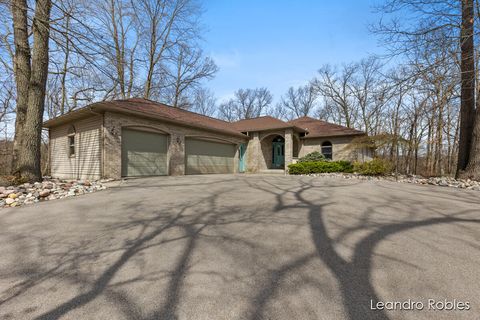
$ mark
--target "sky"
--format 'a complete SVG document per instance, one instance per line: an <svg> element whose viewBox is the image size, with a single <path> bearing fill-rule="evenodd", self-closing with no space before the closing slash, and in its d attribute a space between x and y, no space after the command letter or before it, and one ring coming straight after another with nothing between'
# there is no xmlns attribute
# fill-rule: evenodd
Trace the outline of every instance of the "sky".
<svg viewBox="0 0 480 320"><path fill-rule="evenodd" d="M220 102L233 96L234 91L240 88L266 87L273 93L275 102L292 86L303 85L313 78L320 67L328 63L333 65L357 61L373 53L379 53L383 50L378 44L377 38L369 32L368 26L379 19L379 15L374 13L373 5L378 2L371 0L347 0L341 1L311 0L205 0L204 5L205 12L202 19L206 29L203 46L206 54L210 55L219 67L219 71L214 79L205 84L213 91Z"/></svg>

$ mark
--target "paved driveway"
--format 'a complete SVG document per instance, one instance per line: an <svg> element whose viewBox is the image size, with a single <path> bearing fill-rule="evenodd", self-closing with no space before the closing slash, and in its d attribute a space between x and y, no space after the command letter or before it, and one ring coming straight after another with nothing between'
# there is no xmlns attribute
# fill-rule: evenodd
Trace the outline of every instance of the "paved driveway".
<svg viewBox="0 0 480 320"><path fill-rule="evenodd" d="M155 178L132 180L105 191L72 199L45 202L37 206L0 210L0 319L328 319L479 319L480 312L480 193L429 186L303 177L215 175ZM403 302L408 300L424 304L422 311L370 311L372 302ZM470 311L428 311L428 299L455 301L470 304Z"/></svg>

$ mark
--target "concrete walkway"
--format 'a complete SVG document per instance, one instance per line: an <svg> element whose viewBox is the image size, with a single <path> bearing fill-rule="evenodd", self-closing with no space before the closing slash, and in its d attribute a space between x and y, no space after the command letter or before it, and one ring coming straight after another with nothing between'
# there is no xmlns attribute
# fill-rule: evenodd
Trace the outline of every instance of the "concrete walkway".
<svg viewBox="0 0 480 320"><path fill-rule="evenodd" d="M42 203L36 206L0 210L0 319L328 319L480 319L480 196L478 192L408 184L287 176L236 175L211 175L139 179L118 183L108 190L70 199ZM379 302L405 302L424 304L423 310L370 310ZM455 300L457 310L429 310L428 299L442 302ZM469 303L470 310L458 310L458 302Z"/></svg>

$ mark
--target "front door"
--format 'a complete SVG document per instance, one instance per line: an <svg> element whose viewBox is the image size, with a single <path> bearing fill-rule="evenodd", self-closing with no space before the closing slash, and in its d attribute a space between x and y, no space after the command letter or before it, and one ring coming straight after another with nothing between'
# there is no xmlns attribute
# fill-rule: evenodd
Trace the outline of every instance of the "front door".
<svg viewBox="0 0 480 320"><path fill-rule="evenodd" d="M274 140L273 145L273 168L284 168L284 142L275 142Z"/></svg>

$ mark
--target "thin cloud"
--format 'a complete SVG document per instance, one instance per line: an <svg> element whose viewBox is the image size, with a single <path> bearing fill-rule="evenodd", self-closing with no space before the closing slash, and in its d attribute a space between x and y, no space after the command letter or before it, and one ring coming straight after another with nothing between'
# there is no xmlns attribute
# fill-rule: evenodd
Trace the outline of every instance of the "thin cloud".
<svg viewBox="0 0 480 320"><path fill-rule="evenodd" d="M241 61L241 54L236 50L232 50L234 51L226 52L219 53L214 51L211 55L212 58L220 69L225 68L236 68L240 67Z"/></svg>

